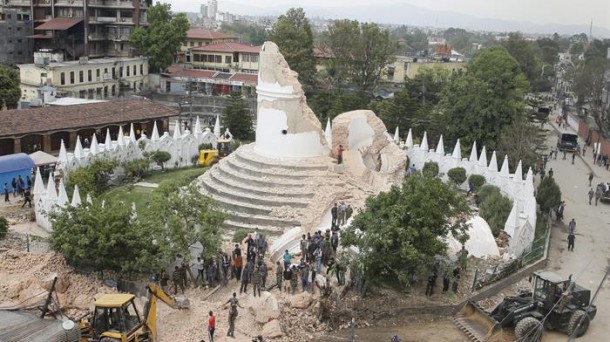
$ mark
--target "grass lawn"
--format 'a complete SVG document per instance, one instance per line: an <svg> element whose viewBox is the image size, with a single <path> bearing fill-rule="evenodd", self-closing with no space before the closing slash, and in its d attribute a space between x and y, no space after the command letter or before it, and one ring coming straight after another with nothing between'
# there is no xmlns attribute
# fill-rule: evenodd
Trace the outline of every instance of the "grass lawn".
<svg viewBox="0 0 610 342"><path fill-rule="evenodd" d="M108 191L103 194L102 198L110 200L121 200L127 203L135 203L139 212L139 210L148 206L154 188L143 187L132 184L124 184L122 185L114 186ZM154 183L158 184L164 180L175 179L186 177L190 179L194 179L204 173L208 168L196 167L190 167L192 168L173 169L162 172L160 171L154 171L150 174L142 179L143 182Z"/></svg>
<svg viewBox="0 0 610 342"><path fill-rule="evenodd" d="M157 183L157 184L164 180L169 179L174 179L182 177L188 177L193 179L203 174L208 168L198 167L190 167L188 168L176 169L172 169L161 172L160 170L154 171L143 179L144 182Z"/></svg>

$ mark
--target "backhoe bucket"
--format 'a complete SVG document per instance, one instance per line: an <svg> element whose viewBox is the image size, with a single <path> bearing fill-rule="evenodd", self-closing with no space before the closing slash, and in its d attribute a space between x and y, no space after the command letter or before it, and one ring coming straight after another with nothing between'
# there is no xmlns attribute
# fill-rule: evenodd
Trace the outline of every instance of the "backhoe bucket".
<svg viewBox="0 0 610 342"><path fill-rule="evenodd" d="M503 341L502 334L502 329L499 323L496 321L487 313L474 303L469 301L462 308L454 317L454 322L472 341L479 342Z"/></svg>

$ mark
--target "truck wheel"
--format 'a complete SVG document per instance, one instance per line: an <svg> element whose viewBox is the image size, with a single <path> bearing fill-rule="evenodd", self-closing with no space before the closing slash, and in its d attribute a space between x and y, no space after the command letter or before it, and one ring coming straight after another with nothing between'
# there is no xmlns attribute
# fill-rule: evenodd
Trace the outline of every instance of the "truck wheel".
<svg viewBox="0 0 610 342"><path fill-rule="evenodd" d="M542 336L543 328L542 324L536 318L532 317L526 317L521 320L516 324L515 329L515 333L516 341L523 342L535 342L540 341Z"/></svg>
<svg viewBox="0 0 610 342"><path fill-rule="evenodd" d="M573 336L580 337L584 335L588 329L590 323L590 319L586 312L582 310L576 310L571 316L569 321L568 328L568 335Z"/></svg>

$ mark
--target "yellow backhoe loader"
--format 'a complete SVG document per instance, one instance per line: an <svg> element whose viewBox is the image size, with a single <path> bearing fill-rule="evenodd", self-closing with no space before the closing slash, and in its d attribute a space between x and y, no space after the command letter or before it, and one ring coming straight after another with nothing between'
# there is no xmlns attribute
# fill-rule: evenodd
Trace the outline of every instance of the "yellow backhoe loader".
<svg viewBox="0 0 610 342"><path fill-rule="evenodd" d="M162 290L158 285L152 283L147 285L148 299L141 316L134 302L135 296L132 294L105 294L99 297L95 302L95 310L91 319L84 319L80 321L81 338L79 342L152 342L157 341L156 316L156 312L157 298L174 309L188 308L188 304L184 304L180 306Z"/></svg>
<svg viewBox="0 0 610 342"><path fill-rule="evenodd" d="M217 149L203 149L199 151L198 163L200 166L207 167L211 166L217 163L221 159L229 155L231 152L230 140L220 139L217 142Z"/></svg>

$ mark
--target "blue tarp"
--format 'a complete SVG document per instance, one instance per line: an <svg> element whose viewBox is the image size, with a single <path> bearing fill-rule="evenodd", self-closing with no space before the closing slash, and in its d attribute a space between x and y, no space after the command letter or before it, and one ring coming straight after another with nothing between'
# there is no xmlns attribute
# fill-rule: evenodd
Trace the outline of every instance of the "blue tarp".
<svg viewBox="0 0 610 342"><path fill-rule="evenodd" d="M27 177L31 175L32 171L35 166L34 162L30 156L24 153L10 155L0 156L0 192L4 192L4 184L7 183L10 192L14 191L13 190L11 182L13 178L17 179L20 174L27 188Z"/></svg>

